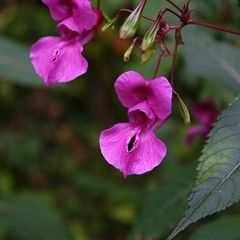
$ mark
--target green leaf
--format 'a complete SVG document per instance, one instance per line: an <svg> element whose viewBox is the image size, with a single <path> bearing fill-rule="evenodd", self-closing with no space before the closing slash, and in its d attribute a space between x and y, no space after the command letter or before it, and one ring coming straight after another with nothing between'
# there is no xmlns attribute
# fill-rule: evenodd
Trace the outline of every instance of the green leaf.
<svg viewBox="0 0 240 240"><path fill-rule="evenodd" d="M186 207L186 203L187 197L191 189L191 183L194 177L194 172L195 164L190 164L189 166L182 168L175 173L174 178L171 178L161 184L156 190L149 194L143 206L144 206L143 210L138 218L135 223L132 231L130 235L129 239L137 239L136 236L139 236L139 239L146 239L159 238L164 236L170 229L172 225L176 223L177 219L181 216L183 212Z"/></svg>
<svg viewBox="0 0 240 240"><path fill-rule="evenodd" d="M43 86L43 82L36 74L30 62L29 55L29 48L26 47L22 45L11 40L0 37L0 78L2 78L24 86L33 87Z"/></svg>
<svg viewBox="0 0 240 240"><path fill-rule="evenodd" d="M201 240L205 239L214 240L239 240L240 238L239 224L240 222L240 216L225 216L212 222L204 225L196 230L190 238L189 240Z"/></svg>
<svg viewBox="0 0 240 240"><path fill-rule="evenodd" d="M16 196L8 199L2 199L0 202L0 230L3 230L9 233L17 239L22 240L51 240L55 239L60 240L69 240L70 238L66 225L62 221L60 217L54 210L49 207L43 205L38 202L31 199L23 197Z"/></svg>
<svg viewBox="0 0 240 240"><path fill-rule="evenodd" d="M208 34L194 30L190 31L183 31L183 40L185 45L181 47L182 53L186 62L188 70L193 73L212 81L217 85L219 85L235 93L239 93L240 89L240 49L234 46L223 42L219 42L211 38Z"/></svg>
<svg viewBox="0 0 240 240"><path fill-rule="evenodd" d="M240 145L239 147L240 139L240 101L238 98L229 108L222 113L210 134L210 137L203 151L198 168L198 174L195 186L189 199L189 207L182 219L168 239L172 239L189 225L211 214L221 211L240 200Z"/></svg>

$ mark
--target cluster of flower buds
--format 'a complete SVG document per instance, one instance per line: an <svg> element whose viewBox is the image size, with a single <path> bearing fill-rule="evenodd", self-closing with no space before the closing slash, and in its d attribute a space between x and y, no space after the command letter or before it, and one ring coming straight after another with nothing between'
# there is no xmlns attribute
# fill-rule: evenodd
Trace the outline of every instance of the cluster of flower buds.
<svg viewBox="0 0 240 240"><path fill-rule="evenodd" d="M141 174L150 171L160 163L166 155L167 149L164 143L155 136L154 132L162 126L171 114L172 96L175 96L185 123L190 124L190 115L188 109L178 93L174 88L174 72L179 44L183 44L181 31L186 25L193 24L240 35L240 32L192 20L191 15L194 11L190 9L190 0L181 8L171 0L166 0L174 9L168 8L160 9L155 19L143 15L143 11L148 0L141 0L134 10L126 9L121 9L114 18L110 19L99 10L100 0L98 0L98 9L92 7L89 0L42 0L48 7L52 18L60 23L56 26L61 36L53 37L45 37L39 40L32 46L30 56L33 65L38 75L43 78L46 85L69 82L87 71L88 64L82 53L84 45L92 39L101 23L103 15L107 20L100 30L105 31L113 26L118 20L122 13L130 13L120 28L119 33L121 39L131 39L131 43L124 55L124 61L128 62L135 46L140 42L140 51L143 64L155 54L155 47L159 46L159 55L152 80L145 80L143 76L133 71L124 73L116 80L115 87L119 100L127 108L129 121L125 123L118 124L102 132L100 138L100 145L101 151L107 162L121 171L126 176L133 174ZM210 108L206 112L200 107L212 105L207 101L201 105L194 113L194 117L200 120L200 125L190 129L187 140L190 144L193 137L198 133L206 135L218 113ZM173 57L171 80L169 82L166 77L157 76L162 57L167 55ZM172 54L165 44L165 37L171 31L175 31L175 46ZM137 36L139 25L142 18L150 21L151 25L144 34ZM165 20L164 16L167 12L176 16L179 20L178 24L172 25Z"/></svg>

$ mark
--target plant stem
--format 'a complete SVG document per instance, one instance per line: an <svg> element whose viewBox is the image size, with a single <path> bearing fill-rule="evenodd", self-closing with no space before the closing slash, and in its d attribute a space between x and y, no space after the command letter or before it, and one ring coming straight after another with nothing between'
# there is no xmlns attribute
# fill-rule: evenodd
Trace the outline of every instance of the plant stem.
<svg viewBox="0 0 240 240"><path fill-rule="evenodd" d="M240 35L240 31L230 29L219 26L214 25L202 22L200 22L195 20L191 20L187 23L190 24L192 24L201 26L217 30L230 33L238 35Z"/></svg>
<svg viewBox="0 0 240 240"><path fill-rule="evenodd" d="M100 9L100 4L101 0L97 0L97 9Z"/></svg>
<svg viewBox="0 0 240 240"><path fill-rule="evenodd" d="M120 9L118 13L117 14L117 15L121 15L120 14L125 12L132 13L133 11L134 10L126 9ZM155 20L153 19L142 15L141 17L148 20L152 22L155 22Z"/></svg>
<svg viewBox="0 0 240 240"><path fill-rule="evenodd" d="M180 20L181 18L181 16L179 14L172 10L168 8L164 9L167 10L164 12L169 12L173 14L179 18Z"/></svg>
<svg viewBox="0 0 240 240"><path fill-rule="evenodd" d="M182 9L176 4L170 0L167 0L167 2L168 2L177 9L181 12L182 12Z"/></svg>
<svg viewBox="0 0 240 240"><path fill-rule="evenodd" d="M159 57L158 58L154 73L153 79L155 79L157 76L160 65L163 55L163 53L161 49L160 50Z"/></svg>
<svg viewBox="0 0 240 240"><path fill-rule="evenodd" d="M171 73L171 85L174 90L174 85L175 69L177 57L177 54L179 45L179 41L176 37L176 41L173 54L172 70Z"/></svg>

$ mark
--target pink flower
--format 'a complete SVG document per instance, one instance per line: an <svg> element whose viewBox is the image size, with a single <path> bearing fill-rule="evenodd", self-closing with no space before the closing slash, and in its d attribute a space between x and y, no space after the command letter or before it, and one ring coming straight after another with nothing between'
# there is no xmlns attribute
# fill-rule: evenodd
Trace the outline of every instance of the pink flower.
<svg viewBox="0 0 240 240"><path fill-rule="evenodd" d="M44 0L43 2L48 5L51 14L54 19L61 21L57 26L58 31L60 32L60 36L56 36L54 37L50 36L42 38L33 45L30 52L30 58L36 72L41 78L43 78L46 85L50 85L58 83L65 83L71 81L77 77L84 74L87 70L88 66L87 60L82 56L83 46L92 39L96 32L97 27L100 23L101 17L100 11L92 9L88 0L82 0L78 1L70 0Z"/></svg>
<svg viewBox="0 0 240 240"><path fill-rule="evenodd" d="M89 0L42 0L48 7L52 18L55 20L60 21L66 26L73 31L80 33L84 30L91 30L96 24L97 20L97 16L94 12L90 4Z"/></svg>
<svg viewBox="0 0 240 240"><path fill-rule="evenodd" d="M138 73L131 71L123 74L116 80L115 89L121 102L128 110L129 122L116 124L111 128L103 131L100 136L100 145L101 151L107 162L109 163L122 172L126 176L133 174L142 174L151 170L161 163L166 154L167 150L166 145L153 134L167 119L171 112L172 89L167 79L163 77L156 78L150 81L146 80Z"/></svg>
<svg viewBox="0 0 240 240"><path fill-rule="evenodd" d="M218 114L219 116L219 112L215 107L211 98L208 98L198 103L194 108L192 112L192 116L199 122L199 125L194 126L189 129L186 138L186 142L187 144L191 144L194 138L198 135L207 136L212 126L212 124L216 121Z"/></svg>

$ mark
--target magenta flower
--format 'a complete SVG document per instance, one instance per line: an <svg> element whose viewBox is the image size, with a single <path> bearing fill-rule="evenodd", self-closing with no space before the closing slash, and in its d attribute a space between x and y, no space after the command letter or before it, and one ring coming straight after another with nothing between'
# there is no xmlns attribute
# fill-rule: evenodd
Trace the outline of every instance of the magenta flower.
<svg viewBox="0 0 240 240"><path fill-rule="evenodd" d="M42 0L42 2L46 4L48 6L51 16L54 20L60 21L71 30L77 32L81 34L83 30L91 30L96 24L97 20L97 16L93 10L90 4L89 0Z"/></svg>
<svg viewBox="0 0 240 240"><path fill-rule="evenodd" d="M194 108L192 112L192 116L200 123L198 125L191 127L188 131L186 138L186 142L187 144L191 144L194 138L198 135L207 136L212 126L212 124L216 121L218 114L219 116L219 112L215 107L211 98L208 98L198 103Z"/></svg>
<svg viewBox="0 0 240 240"><path fill-rule="evenodd" d="M50 85L58 83L63 83L68 82L85 73L88 67L88 61L82 56L83 46L96 34L97 27L100 23L101 15L99 11L95 9L92 9L88 0L44 0L43 2L48 5L51 14L54 19L61 21L57 26L60 36L56 36L54 37L50 36L42 38L33 45L30 52L30 58L36 72L41 78L43 78L46 85Z"/></svg>
<svg viewBox="0 0 240 240"><path fill-rule="evenodd" d="M101 151L107 162L109 163L122 172L126 176L133 174L142 174L151 170L161 163L166 154L167 150L166 145L153 134L167 119L171 112L172 89L171 86L166 78L162 77L157 78L150 81L146 80L138 73L131 71L123 74L116 80L115 89L120 101L128 110L129 122L116 124L111 128L103 131L100 136L100 145Z"/></svg>

